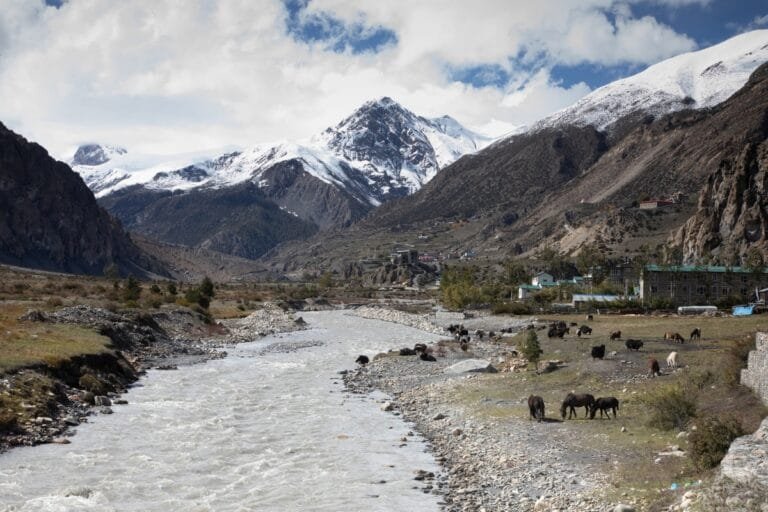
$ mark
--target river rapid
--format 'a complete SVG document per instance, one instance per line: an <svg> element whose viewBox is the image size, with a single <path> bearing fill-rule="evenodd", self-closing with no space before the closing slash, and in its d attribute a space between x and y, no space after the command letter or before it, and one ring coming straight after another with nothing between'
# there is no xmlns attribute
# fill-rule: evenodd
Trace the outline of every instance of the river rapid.
<svg viewBox="0 0 768 512"><path fill-rule="evenodd" d="M353 367L358 354L372 355L383 350L435 340L437 336L392 323L358 318L336 311L301 314L309 324L309 330L264 338L228 349L229 357L171 371L152 371L124 396L130 404L113 407L115 414L91 416L89 423L79 426L71 444L15 449L0 456L0 511L283 511L438 510L439 496L424 493L414 478L414 470L438 471L437 465L419 437L411 437L404 448L399 440L411 429L396 416L381 411L375 399L345 393L336 372Z"/></svg>

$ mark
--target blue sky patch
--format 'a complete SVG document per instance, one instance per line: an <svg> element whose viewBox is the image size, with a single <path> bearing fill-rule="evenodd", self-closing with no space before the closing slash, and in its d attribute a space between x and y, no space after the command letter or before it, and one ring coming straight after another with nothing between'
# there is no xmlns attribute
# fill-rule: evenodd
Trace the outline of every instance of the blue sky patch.
<svg viewBox="0 0 768 512"><path fill-rule="evenodd" d="M396 34L392 30L379 26L372 27L359 23L347 24L327 13L309 13L305 10L311 0L285 0L284 3L288 13L286 24L288 33L296 40L308 43L325 43L328 50L340 53L350 51L355 54L371 52L377 53L387 46L397 42Z"/></svg>

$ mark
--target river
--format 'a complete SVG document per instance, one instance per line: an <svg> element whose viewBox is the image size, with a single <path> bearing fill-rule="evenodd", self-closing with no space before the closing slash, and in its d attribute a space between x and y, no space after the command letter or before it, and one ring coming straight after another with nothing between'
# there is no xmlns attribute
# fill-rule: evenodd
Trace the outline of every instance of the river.
<svg viewBox="0 0 768 512"><path fill-rule="evenodd" d="M337 311L302 314L310 329L266 338L229 348L229 357L171 371L151 371L124 396L130 404L113 407L115 414L91 416L89 422L78 427L69 445L48 445L16 449L0 456L0 510L11 511L283 511L438 510L439 496L424 493L414 478L414 470L438 471L436 463L419 437L410 437L406 447L399 446L410 427L391 413L382 412L376 399L346 394L336 372L353 367L358 354L372 355L383 350L434 340L436 336L396 324L358 318Z"/></svg>

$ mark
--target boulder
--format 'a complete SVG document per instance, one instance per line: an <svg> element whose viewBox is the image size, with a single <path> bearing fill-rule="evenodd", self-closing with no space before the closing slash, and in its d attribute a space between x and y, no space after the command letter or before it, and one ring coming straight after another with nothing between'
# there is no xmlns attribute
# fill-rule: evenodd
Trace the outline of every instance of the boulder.
<svg viewBox="0 0 768 512"><path fill-rule="evenodd" d="M633 506L624 504L618 504L613 508L613 512L635 512L635 508Z"/></svg>
<svg viewBox="0 0 768 512"><path fill-rule="evenodd" d="M480 359L466 359L448 367L443 371L448 374L457 374L469 372L478 372L495 373L498 371L488 360Z"/></svg>
<svg viewBox="0 0 768 512"><path fill-rule="evenodd" d="M94 405L99 406L108 406L113 405L111 401L108 397L104 396L95 396L94 399Z"/></svg>

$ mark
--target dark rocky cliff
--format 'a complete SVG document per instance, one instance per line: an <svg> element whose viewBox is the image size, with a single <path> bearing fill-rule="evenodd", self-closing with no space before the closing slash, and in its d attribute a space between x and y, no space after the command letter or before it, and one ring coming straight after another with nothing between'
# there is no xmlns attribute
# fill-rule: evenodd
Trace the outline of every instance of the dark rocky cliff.
<svg viewBox="0 0 768 512"><path fill-rule="evenodd" d="M22 266L58 271L89 274L101 274L106 266L114 263L125 273L142 274L151 263L131 241L118 222L96 203L94 196L79 176L66 165L51 158L44 148L21 137L0 124L0 262Z"/></svg>

